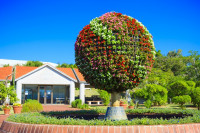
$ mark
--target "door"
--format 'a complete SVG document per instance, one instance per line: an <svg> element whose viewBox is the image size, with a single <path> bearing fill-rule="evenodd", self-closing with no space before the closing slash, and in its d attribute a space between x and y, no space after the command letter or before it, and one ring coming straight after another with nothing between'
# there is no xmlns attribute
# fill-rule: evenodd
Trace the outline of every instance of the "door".
<svg viewBox="0 0 200 133"><path fill-rule="evenodd" d="M46 103L48 104L52 104L53 101L51 100L53 100L52 95L53 95L52 92L52 86L46 86Z"/></svg>
<svg viewBox="0 0 200 133"><path fill-rule="evenodd" d="M46 100L45 95L45 87L44 86L40 86L39 89L39 102L42 104L46 103L45 102L45 98Z"/></svg>
<svg viewBox="0 0 200 133"><path fill-rule="evenodd" d="M52 96L53 98L52 90L52 86L39 86L39 102L43 104L52 104L53 102Z"/></svg>

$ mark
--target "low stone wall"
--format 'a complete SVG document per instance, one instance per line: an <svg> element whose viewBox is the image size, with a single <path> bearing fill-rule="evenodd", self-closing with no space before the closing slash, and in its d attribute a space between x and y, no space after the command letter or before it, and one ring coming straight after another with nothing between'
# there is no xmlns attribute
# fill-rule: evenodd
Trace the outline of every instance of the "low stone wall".
<svg viewBox="0 0 200 133"><path fill-rule="evenodd" d="M184 124L166 125L148 125L122 126L92 126L72 125L49 125L29 124L19 123L4 121L2 124L0 131L0 133L47 133L200 133L200 123L190 124Z"/></svg>

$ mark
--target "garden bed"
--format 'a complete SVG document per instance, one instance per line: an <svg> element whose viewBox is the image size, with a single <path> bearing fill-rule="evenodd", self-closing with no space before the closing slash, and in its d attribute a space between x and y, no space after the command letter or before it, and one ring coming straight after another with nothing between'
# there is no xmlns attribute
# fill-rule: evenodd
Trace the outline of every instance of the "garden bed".
<svg viewBox="0 0 200 133"><path fill-rule="evenodd" d="M150 125L169 124L173 124L194 123L200 123L200 111L194 110L180 110L158 109L135 109L133 110L126 110L127 115L133 117L129 120L114 121L102 119L98 119L99 116L103 116L106 112L106 110L83 110L75 111L53 112L32 113L28 113L14 115L12 115L6 120L9 121L22 123L41 124L46 124L67 125ZM72 117L74 118L69 118Z"/></svg>

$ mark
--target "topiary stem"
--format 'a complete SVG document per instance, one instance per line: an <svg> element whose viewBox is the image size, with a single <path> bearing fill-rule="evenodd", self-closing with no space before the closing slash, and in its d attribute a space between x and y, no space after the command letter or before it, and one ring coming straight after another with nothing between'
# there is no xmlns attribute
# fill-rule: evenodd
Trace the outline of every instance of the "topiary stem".
<svg viewBox="0 0 200 133"><path fill-rule="evenodd" d="M120 95L121 97L120 93L116 92L112 92L111 95L111 106L114 107L119 107L120 105Z"/></svg>

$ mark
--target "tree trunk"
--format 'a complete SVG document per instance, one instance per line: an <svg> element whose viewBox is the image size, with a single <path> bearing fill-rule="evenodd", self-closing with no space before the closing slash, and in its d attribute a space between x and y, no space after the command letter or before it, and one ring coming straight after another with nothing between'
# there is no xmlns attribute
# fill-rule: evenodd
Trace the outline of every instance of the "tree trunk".
<svg viewBox="0 0 200 133"><path fill-rule="evenodd" d="M112 92L114 93L111 93L111 106L114 107L119 107L120 105L120 93L116 92Z"/></svg>

